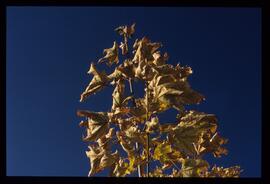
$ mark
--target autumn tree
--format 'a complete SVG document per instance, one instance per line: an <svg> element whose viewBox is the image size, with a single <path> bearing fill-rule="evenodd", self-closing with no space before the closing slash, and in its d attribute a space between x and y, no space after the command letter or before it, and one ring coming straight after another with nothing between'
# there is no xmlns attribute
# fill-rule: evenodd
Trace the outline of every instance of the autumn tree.
<svg viewBox="0 0 270 184"><path fill-rule="evenodd" d="M192 68L185 66L168 64L169 57L167 53L162 54L159 50L163 45L158 42L152 42L146 36L140 39L136 39L133 45L129 42L132 38L135 32L135 23L130 26L120 26L114 30L124 39L120 44L114 41L112 48L104 49L104 56L97 63L105 63L109 67L116 65L112 73L108 74L104 71L101 72L97 70L96 63L92 63L87 73L93 76L89 84L81 95L80 102L85 101L88 97L93 95L106 87L113 87L112 100L112 106L110 112L96 112L85 110L78 110L77 115L86 119L81 121L79 125L86 128L87 135L82 139L89 144L86 154L90 161L91 168L88 176L93 176L97 173L107 168L110 168L110 176L122 177L135 174L140 177L239 177L241 171L239 166L235 166L227 168L219 167L215 165L212 168L207 161L202 158L206 154L211 154L215 157L220 157L228 153L227 149L223 147L228 140L220 136L217 132L218 123L215 115L193 110L186 110L184 106L192 104L198 104L206 98L203 95L192 89L188 81L188 77L192 74ZM176 109L178 113L176 117L176 121L171 123L159 121L159 115L171 108ZM144 96L141 98L135 98L133 88L133 84L139 82L144 83ZM157 163L155 168L149 168L151 162ZM119 145L113 153L112 149L112 145ZM123 60L119 60L119 49L120 49Z"/></svg>

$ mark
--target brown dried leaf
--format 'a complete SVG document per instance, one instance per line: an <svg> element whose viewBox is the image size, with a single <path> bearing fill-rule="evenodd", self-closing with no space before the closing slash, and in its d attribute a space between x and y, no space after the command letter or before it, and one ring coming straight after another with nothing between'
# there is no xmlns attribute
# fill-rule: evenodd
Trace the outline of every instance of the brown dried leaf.
<svg viewBox="0 0 270 184"><path fill-rule="evenodd" d="M217 167L216 165L210 170L212 171L207 172L205 175L205 177L234 177L236 178L240 177L240 174L243 170L240 169L240 166L235 166L227 168L219 167Z"/></svg>
<svg viewBox="0 0 270 184"><path fill-rule="evenodd" d="M196 159L182 159L182 165L181 172L183 177L199 177L203 176L206 171L208 170L209 166L208 162L204 161L206 160Z"/></svg>
<svg viewBox="0 0 270 184"><path fill-rule="evenodd" d="M136 49L134 57L132 61L136 62L134 63L138 63L144 61L145 61L145 58L148 61L152 61L154 58L152 54L163 45L160 43L152 43L148 38L144 37L140 40L141 41L136 40L133 46L134 49Z"/></svg>
<svg viewBox="0 0 270 184"><path fill-rule="evenodd" d="M217 120L215 116L211 114L207 114L194 111L189 111L186 115L181 118L181 122L170 131L169 134L170 140L172 144L173 144L179 149L186 152L188 154L194 155L193 154L197 152L194 148L194 143L198 142L200 138L202 133L210 131L211 132L215 132L217 127Z"/></svg>
<svg viewBox="0 0 270 184"><path fill-rule="evenodd" d="M117 64L119 63L118 54L118 45L115 40L112 48L104 49L103 53L106 54L103 58L99 59L98 63L101 63L105 61L106 60L108 61L107 65L111 66L113 63Z"/></svg>
<svg viewBox="0 0 270 184"><path fill-rule="evenodd" d="M95 141L103 136L108 132L109 128L109 119L107 113L101 112L97 112L85 111L79 110L78 112L77 110L77 115L81 117L87 117L88 119L88 124L85 123L83 124L87 126L87 133L86 137L83 138L84 141Z"/></svg>
<svg viewBox="0 0 270 184"><path fill-rule="evenodd" d="M153 63L157 66L165 65L166 63L167 60L168 62L169 57L167 53L167 52L163 54L165 55L161 56L160 51L155 51L157 52L153 53L153 57L154 59Z"/></svg>
<svg viewBox="0 0 270 184"><path fill-rule="evenodd" d="M118 32L118 34L126 36L130 38L135 32L135 27L136 23L134 23L130 26L126 26L128 25L122 26L120 26L115 29L116 32Z"/></svg>
<svg viewBox="0 0 270 184"><path fill-rule="evenodd" d="M94 94L99 91L109 82L109 78L107 76L105 72L101 72L97 71L97 70L94 64L92 62L89 70L88 73L89 74L93 74L94 76L89 84L85 90L81 95L80 102L84 101L87 97L93 94Z"/></svg>

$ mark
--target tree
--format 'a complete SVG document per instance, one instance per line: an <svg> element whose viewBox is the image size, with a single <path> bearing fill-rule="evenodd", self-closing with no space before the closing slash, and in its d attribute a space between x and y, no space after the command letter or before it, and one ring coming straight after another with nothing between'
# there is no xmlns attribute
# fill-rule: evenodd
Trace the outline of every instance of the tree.
<svg viewBox="0 0 270 184"><path fill-rule="evenodd" d="M220 157L228 153L227 149L223 147L228 140L220 136L217 130L217 117L213 114L208 114L192 110L185 110L185 105L198 104L206 98L203 95L192 89L188 82L188 78L192 73L192 69L187 66L175 65L167 64L169 57L167 53L161 54L159 49L163 44L156 42L151 42L148 38L136 39L131 48L129 41L135 33L135 23L130 26L121 26L115 29L118 34L123 37L123 41L119 45L115 40L112 48L104 49L104 57L99 59L98 63L105 62L108 66L117 65L112 73L107 75L105 71L101 72L97 70L95 62L91 64L88 74L93 75L92 79L81 96L80 102L85 101L88 97L93 95L106 87L115 87L112 96L112 104L111 111L107 112L96 112L85 110L78 110L77 115L86 119L80 122L80 127L86 127L87 134L82 140L89 143L89 150L85 153L90 160L91 168L88 176L92 176L106 168L110 168L110 176L122 177L137 173L139 177L239 177L241 171L239 166L235 166L228 168L213 166L211 169L208 162L202 158L206 154L211 154L215 157ZM171 108L175 108L178 112L175 123L160 122L158 116ZM144 95L142 98L135 98L133 88L133 82L144 82ZM155 169L150 169L149 164L152 162L158 163ZM120 63L119 58L119 49L121 49L121 54L124 59ZM119 145L113 153L111 145ZM125 90L129 86L129 93L127 96ZM171 173L163 172L167 169L171 169Z"/></svg>

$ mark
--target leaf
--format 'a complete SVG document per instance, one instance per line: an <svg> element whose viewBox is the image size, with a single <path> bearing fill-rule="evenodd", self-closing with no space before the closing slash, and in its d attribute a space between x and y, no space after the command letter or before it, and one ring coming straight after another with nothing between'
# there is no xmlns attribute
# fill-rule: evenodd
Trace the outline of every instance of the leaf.
<svg viewBox="0 0 270 184"><path fill-rule="evenodd" d="M92 176L97 173L106 168L111 166L118 160L119 154L117 151L115 153L111 154L108 152L104 150L102 152L97 146L93 147L89 145L89 147L88 145L89 151L86 151L86 154L87 156L90 160L91 169L90 170L88 176Z"/></svg>
<svg viewBox="0 0 270 184"><path fill-rule="evenodd" d="M118 155L119 155L117 149L116 152L112 154L108 152L105 152L100 161L100 163L99 167L101 167L103 169L107 168L113 165L117 159Z"/></svg>
<svg viewBox="0 0 270 184"><path fill-rule="evenodd" d="M154 59L153 63L157 66L165 65L166 61L168 61L169 57L167 53L167 52L163 54L165 55L161 56L160 51L155 51L157 52L153 53L153 57Z"/></svg>
<svg viewBox="0 0 270 184"><path fill-rule="evenodd" d="M121 119L123 118L118 118L117 120L117 124L118 124L121 131L124 131L132 125L134 121L133 118L134 117L129 117L131 118L125 118Z"/></svg>
<svg viewBox="0 0 270 184"><path fill-rule="evenodd" d="M112 94L113 102L112 106L112 110L115 110L117 108L121 108L123 104L122 105L124 98L124 93L125 85L124 80L120 78L120 79L116 81L116 86Z"/></svg>
<svg viewBox="0 0 270 184"><path fill-rule="evenodd" d="M135 146L134 142L131 142L131 140L127 138L125 138L127 137L122 134L124 133L118 132L116 134L118 139L120 143L120 144L124 150L128 155L134 155L136 151L134 146Z"/></svg>
<svg viewBox="0 0 270 184"><path fill-rule="evenodd" d="M243 170L240 169L240 166L235 166L227 168L219 167L217 167L216 165L210 170L212 171L208 171L205 175L207 177L232 177L237 178L241 175L240 174Z"/></svg>
<svg viewBox="0 0 270 184"><path fill-rule="evenodd" d="M193 155L196 151L193 144L198 142L202 133L205 132L209 131L211 132L215 132L217 127L217 120L215 116L211 114L207 114L194 111L190 111L183 116L177 126L173 127L171 132L170 130L169 134L170 142L175 145L178 149L182 150L189 154Z"/></svg>
<svg viewBox="0 0 270 184"><path fill-rule="evenodd" d="M131 141L135 143L136 142L141 143L139 144L145 145L146 143L146 141L145 141L147 137L146 138L146 134L145 132L141 132L138 127L138 126L133 125L131 126L126 130L125 131L125 136L129 138Z"/></svg>
<svg viewBox="0 0 270 184"><path fill-rule="evenodd" d="M146 110L144 100L143 98L138 98L140 99L135 99L135 107L131 107L129 111L129 115L130 113L134 119L135 122L143 122L145 120L146 116Z"/></svg>
<svg viewBox="0 0 270 184"><path fill-rule="evenodd" d="M199 159L182 159L182 165L181 172L184 178L185 177L199 177L203 175L208 169L209 167L209 163L208 165L207 161Z"/></svg>
<svg viewBox="0 0 270 184"><path fill-rule="evenodd" d="M109 128L109 119L107 113L100 112L96 113L98 112L85 111L79 110L78 112L77 110L77 115L81 117L87 117L88 119L88 124L85 123L83 124L87 126L87 133L86 137L83 138L84 141L95 141L106 134L108 132Z"/></svg>
<svg viewBox="0 0 270 184"><path fill-rule="evenodd" d="M117 150L113 153L111 153L111 141L115 133L115 132L114 128L111 128L108 132L108 133L104 135L97 140L98 146L96 145L89 145L89 151L86 151L87 157L89 157L90 161L91 167L89 174L89 176L92 176L98 172L106 168L111 167L115 167L115 161L116 163L119 159L119 154Z"/></svg>
<svg viewBox="0 0 270 184"><path fill-rule="evenodd" d="M105 72L101 72L97 71L97 70L94 64L92 62L89 70L88 73L89 74L93 74L94 76L89 84L85 90L81 95L80 102L84 101L87 97L93 94L94 94L102 89L109 81L109 80Z"/></svg>
<svg viewBox="0 0 270 184"><path fill-rule="evenodd" d="M152 177L166 177L167 175L163 173L163 169L160 167L156 166L155 170L149 173L149 176Z"/></svg>
<svg viewBox="0 0 270 184"><path fill-rule="evenodd" d="M128 52L128 46L126 42L124 44L122 41L119 47L122 51L122 55L126 55Z"/></svg>
<svg viewBox="0 0 270 184"><path fill-rule="evenodd" d="M130 26L126 26L128 25L122 26L120 26L115 29L116 33L117 32L119 33L117 34L124 35L130 38L135 32L135 27L136 23L134 23Z"/></svg>
<svg viewBox="0 0 270 184"><path fill-rule="evenodd" d="M186 81L187 77L191 74L192 74L192 69L189 67L183 67L178 64L175 66L168 64L165 64L161 65L153 66L153 68L157 73L159 75L173 75L174 78L178 80ZM165 55L167 53L163 54ZM155 65L155 60L154 63ZM162 56L164 57L166 56Z"/></svg>
<svg viewBox="0 0 270 184"><path fill-rule="evenodd" d="M118 162L117 162L115 167L113 171L114 176L119 177L123 177L127 175L128 173L126 172L128 168L129 163L128 165L127 161L126 163L123 158L120 158Z"/></svg>
<svg viewBox="0 0 270 184"><path fill-rule="evenodd" d="M188 83L185 81L178 80L174 75L158 75L156 74L154 78L150 81L149 86L150 92L153 97L153 102L157 102L159 105L159 111L161 112L166 110L172 107L178 110L179 111L183 111L185 103L186 104L193 104L198 103L205 98L200 94L191 89Z"/></svg>
<svg viewBox="0 0 270 184"><path fill-rule="evenodd" d="M90 160L91 168L89 172L88 176L92 176L101 170L100 167L99 167L102 156L102 154L98 148L99 147L95 147L90 145L88 146L89 150L90 151L86 151L86 154L87 156Z"/></svg>
<svg viewBox="0 0 270 184"><path fill-rule="evenodd" d="M153 79L151 78L153 78L155 74L153 68L145 61L147 60L143 61L139 62L139 63L135 70L135 77L140 79L142 80L146 80L148 81Z"/></svg>
<svg viewBox="0 0 270 184"><path fill-rule="evenodd" d="M99 59L98 63L101 63L105 61L106 60L108 61L107 65L111 66L113 63L117 64L119 63L118 54L118 44L116 42L115 40L112 48L104 49L104 52L102 53L106 54L103 58Z"/></svg>
<svg viewBox="0 0 270 184"><path fill-rule="evenodd" d="M133 46L133 47L136 51L132 61L136 62L134 63L139 63L145 61L145 60L150 61L152 61L154 59L152 55L155 51L161 47L163 45L160 43L152 43L148 38L144 37L140 40L141 41L136 40Z"/></svg>
<svg viewBox="0 0 270 184"><path fill-rule="evenodd" d="M159 105L159 111L163 111L166 110L174 105L180 105L175 103L177 102L175 98L180 96L180 95L185 92L181 91L183 90L177 89L177 84L174 83L175 80L172 75L160 76L156 75L153 79L149 84L149 86L150 92L153 97L153 101L158 103Z"/></svg>
<svg viewBox="0 0 270 184"><path fill-rule="evenodd" d="M154 150L154 153L153 158L160 161L161 162L167 164L169 163L171 167L171 162L178 159L182 158L182 154L178 151L172 148L172 147L168 142L164 141L162 143L157 145Z"/></svg>
<svg viewBox="0 0 270 184"><path fill-rule="evenodd" d="M135 76L135 70L136 68L131 60L126 60L115 69L118 70L125 79L134 78Z"/></svg>
<svg viewBox="0 0 270 184"><path fill-rule="evenodd" d="M171 144L170 146L168 143L162 142L164 143L160 144L155 148L153 158L160 161L164 163L165 162L171 161L170 160L167 155L167 154L172 152Z"/></svg>
<svg viewBox="0 0 270 184"><path fill-rule="evenodd" d="M228 140L220 136L217 132L214 135L212 131L212 133L204 134L202 140L196 144L197 147L202 149L197 150L197 154L199 155L202 154L209 152L213 154L215 158L216 157L221 157L222 154L226 155L228 154L228 150L225 148L220 146L227 143L228 141Z"/></svg>
<svg viewBox="0 0 270 184"><path fill-rule="evenodd" d="M153 133L154 131L154 130L158 129L159 123L158 117L153 117L152 116L151 121L147 121L146 124L146 132Z"/></svg>

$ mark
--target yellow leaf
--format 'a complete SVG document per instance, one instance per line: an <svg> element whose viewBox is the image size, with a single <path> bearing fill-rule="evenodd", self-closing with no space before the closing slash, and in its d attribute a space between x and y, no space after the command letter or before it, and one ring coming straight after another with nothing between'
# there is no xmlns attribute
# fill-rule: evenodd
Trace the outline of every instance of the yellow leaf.
<svg viewBox="0 0 270 184"><path fill-rule="evenodd" d="M182 159L182 165L181 172L184 178L185 177L200 177L206 172L209 167L209 165L207 161L199 159Z"/></svg>

